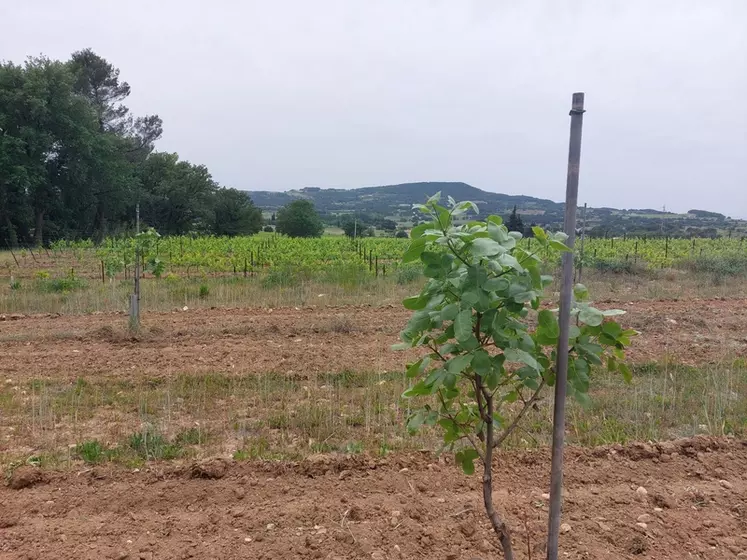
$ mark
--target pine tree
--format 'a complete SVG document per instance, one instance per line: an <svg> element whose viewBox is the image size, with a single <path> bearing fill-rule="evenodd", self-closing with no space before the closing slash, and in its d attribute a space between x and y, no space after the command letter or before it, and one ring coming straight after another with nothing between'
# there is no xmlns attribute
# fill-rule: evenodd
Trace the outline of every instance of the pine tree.
<svg viewBox="0 0 747 560"><path fill-rule="evenodd" d="M509 231L515 231L519 232L523 234L524 230L524 226L521 217L517 213L517 208L518 207L514 206L508 220L507 227Z"/></svg>

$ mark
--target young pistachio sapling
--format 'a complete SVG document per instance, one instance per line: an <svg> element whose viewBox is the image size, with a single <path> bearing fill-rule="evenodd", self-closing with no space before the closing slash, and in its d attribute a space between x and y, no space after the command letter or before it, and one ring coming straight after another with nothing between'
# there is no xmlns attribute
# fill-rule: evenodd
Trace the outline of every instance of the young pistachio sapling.
<svg viewBox="0 0 747 560"><path fill-rule="evenodd" d="M448 207L440 206L440 192L416 207L428 221L411 229L411 242L403 257L404 263L421 261L427 281L419 294L404 300L403 305L414 312L401 335L402 343L395 348L423 347L428 353L407 367L407 375L414 383L402 396L406 398L426 397L427 404L410 415L407 428L414 432L422 426L441 426L445 448L455 452L455 459L466 474L473 474L476 460L483 465L483 499L486 512L507 559L513 558L509 527L494 508L492 497L493 451L506 441L541 395L544 386L553 386L559 330L557 311L541 307L544 289L552 282L552 277L542 274L543 265L555 262L561 253L568 250L565 233L550 234L538 227L533 228L535 240L530 249L519 246L520 232L509 232L497 215L455 226L455 217L479 210L474 203L448 200ZM587 405L591 368L602 364L630 379L630 372L624 362L624 350L635 333L607 318L623 312L617 310L601 311L589 305L587 288L577 284L569 348L568 394Z"/></svg>

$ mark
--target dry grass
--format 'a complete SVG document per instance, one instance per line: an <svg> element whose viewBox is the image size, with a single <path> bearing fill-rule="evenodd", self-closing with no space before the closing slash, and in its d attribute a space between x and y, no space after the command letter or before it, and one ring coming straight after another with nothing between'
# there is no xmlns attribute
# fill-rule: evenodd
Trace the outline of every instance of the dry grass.
<svg viewBox="0 0 747 560"><path fill-rule="evenodd" d="M232 307L268 307L322 305L399 305L402 299L418 291L421 281L419 277L403 283L393 276L382 278L367 278L336 282L317 280L301 280L285 285L266 281L267 277L238 277L179 279L146 279L142 282L141 309L166 312L175 308ZM747 280L741 277L733 277L723 282L714 282L712 275L692 273L674 270L665 270L636 275L605 273L585 273L584 280L595 299L608 299L616 301L632 301L644 299L674 299L725 297L747 297ZM129 295L132 291L132 282L118 280L104 283L87 279L81 288L70 291L51 292L41 288L35 279L21 280L19 288L10 289L10 277L0 277L0 313L48 313L81 314L105 311L127 311L129 303ZM557 292L559 286L552 286L551 291Z"/></svg>
<svg viewBox="0 0 747 560"><path fill-rule="evenodd" d="M409 403L398 399L408 381L402 373L349 372L311 377L270 374L239 377L221 375L181 376L166 380L124 381L80 379L73 383L38 381L21 386L5 384L0 391L0 408L3 412L2 463L33 458L55 465L71 464L84 456L136 465L147 459L169 459L217 455L250 458L296 460L313 453L327 452L384 454L393 450L438 447L438 433L432 430L413 437L403 429ZM604 371L597 374L592 390L593 404L588 410L570 402L568 414L569 442L585 445L672 438L702 433L719 435L747 433L747 402L740 398L747 390L747 365L741 360L695 369L663 363L636 367L635 381L630 385ZM551 391L550 390L507 445L523 447L548 445L551 431ZM143 437L154 447L142 448Z"/></svg>

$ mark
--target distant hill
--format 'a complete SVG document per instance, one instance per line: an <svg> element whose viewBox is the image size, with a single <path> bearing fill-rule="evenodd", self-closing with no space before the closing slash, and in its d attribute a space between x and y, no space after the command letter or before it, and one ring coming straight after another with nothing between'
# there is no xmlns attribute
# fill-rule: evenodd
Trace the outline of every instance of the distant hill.
<svg viewBox="0 0 747 560"><path fill-rule="evenodd" d="M456 201L471 200L479 206L481 214L494 214L507 216L515 205L526 226L534 224L553 229L561 229L563 220L564 203L523 195L510 195L485 191L462 182L420 182L394 185L345 189L328 189L310 187L282 192L262 191L246 191L254 203L267 212L274 212L295 199L306 199L311 201L330 224L343 215L352 214L393 219L405 227L412 221L412 204L424 202L426 198L441 190L443 197L452 196ZM700 210L692 210L686 215L647 209L588 208L586 216L586 229L598 235L653 235L694 236L747 235L747 222L729 219L721 214Z"/></svg>

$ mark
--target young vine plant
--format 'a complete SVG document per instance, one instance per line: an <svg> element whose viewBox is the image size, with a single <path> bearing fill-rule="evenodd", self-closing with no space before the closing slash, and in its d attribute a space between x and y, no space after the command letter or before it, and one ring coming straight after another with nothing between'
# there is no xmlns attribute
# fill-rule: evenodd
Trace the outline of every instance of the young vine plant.
<svg viewBox="0 0 747 560"><path fill-rule="evenodd" d="M483 466L483 499L486 512L507 559L513 558L509 528L492 504L493 452L509 438L546 387L555 385L555 367L559 333L557 311L542 305L544 289L552 282L552 277L542 274L544 262L556 261L560 253L571 250L564 244L568 236L562 233L550 234L538 227L532 228L536 239L531 250L517 244L522 234L507 231L500 217L491 215L484 221L473 221L457 226L452 222L455 217L470 211L478 215L478 207L472 202L456 202L449 196L448 207L440 206L440 192L416 207L430 221L412 229L410 244L403 257L404 263L420 261L427 281L419 294L404 300L403 305L414 312L401 335L402 342L394 348L424 347L428 353L407 367L407 375L413 381L403 398L421 398L426 404L412 412L406 424L413 433L423 426L440 426L445 449L455 452L455 461L467 475L475 472L475 461ZM626 330L609 317L624 313L618 310L601 311L590 304L586 287L576 284L569 348L563 350L569 352L568 393L585 406L590 402L588 394L592 367L604 365L630 380L631 373L625 363L624 351L635 331Z"/></svg>

